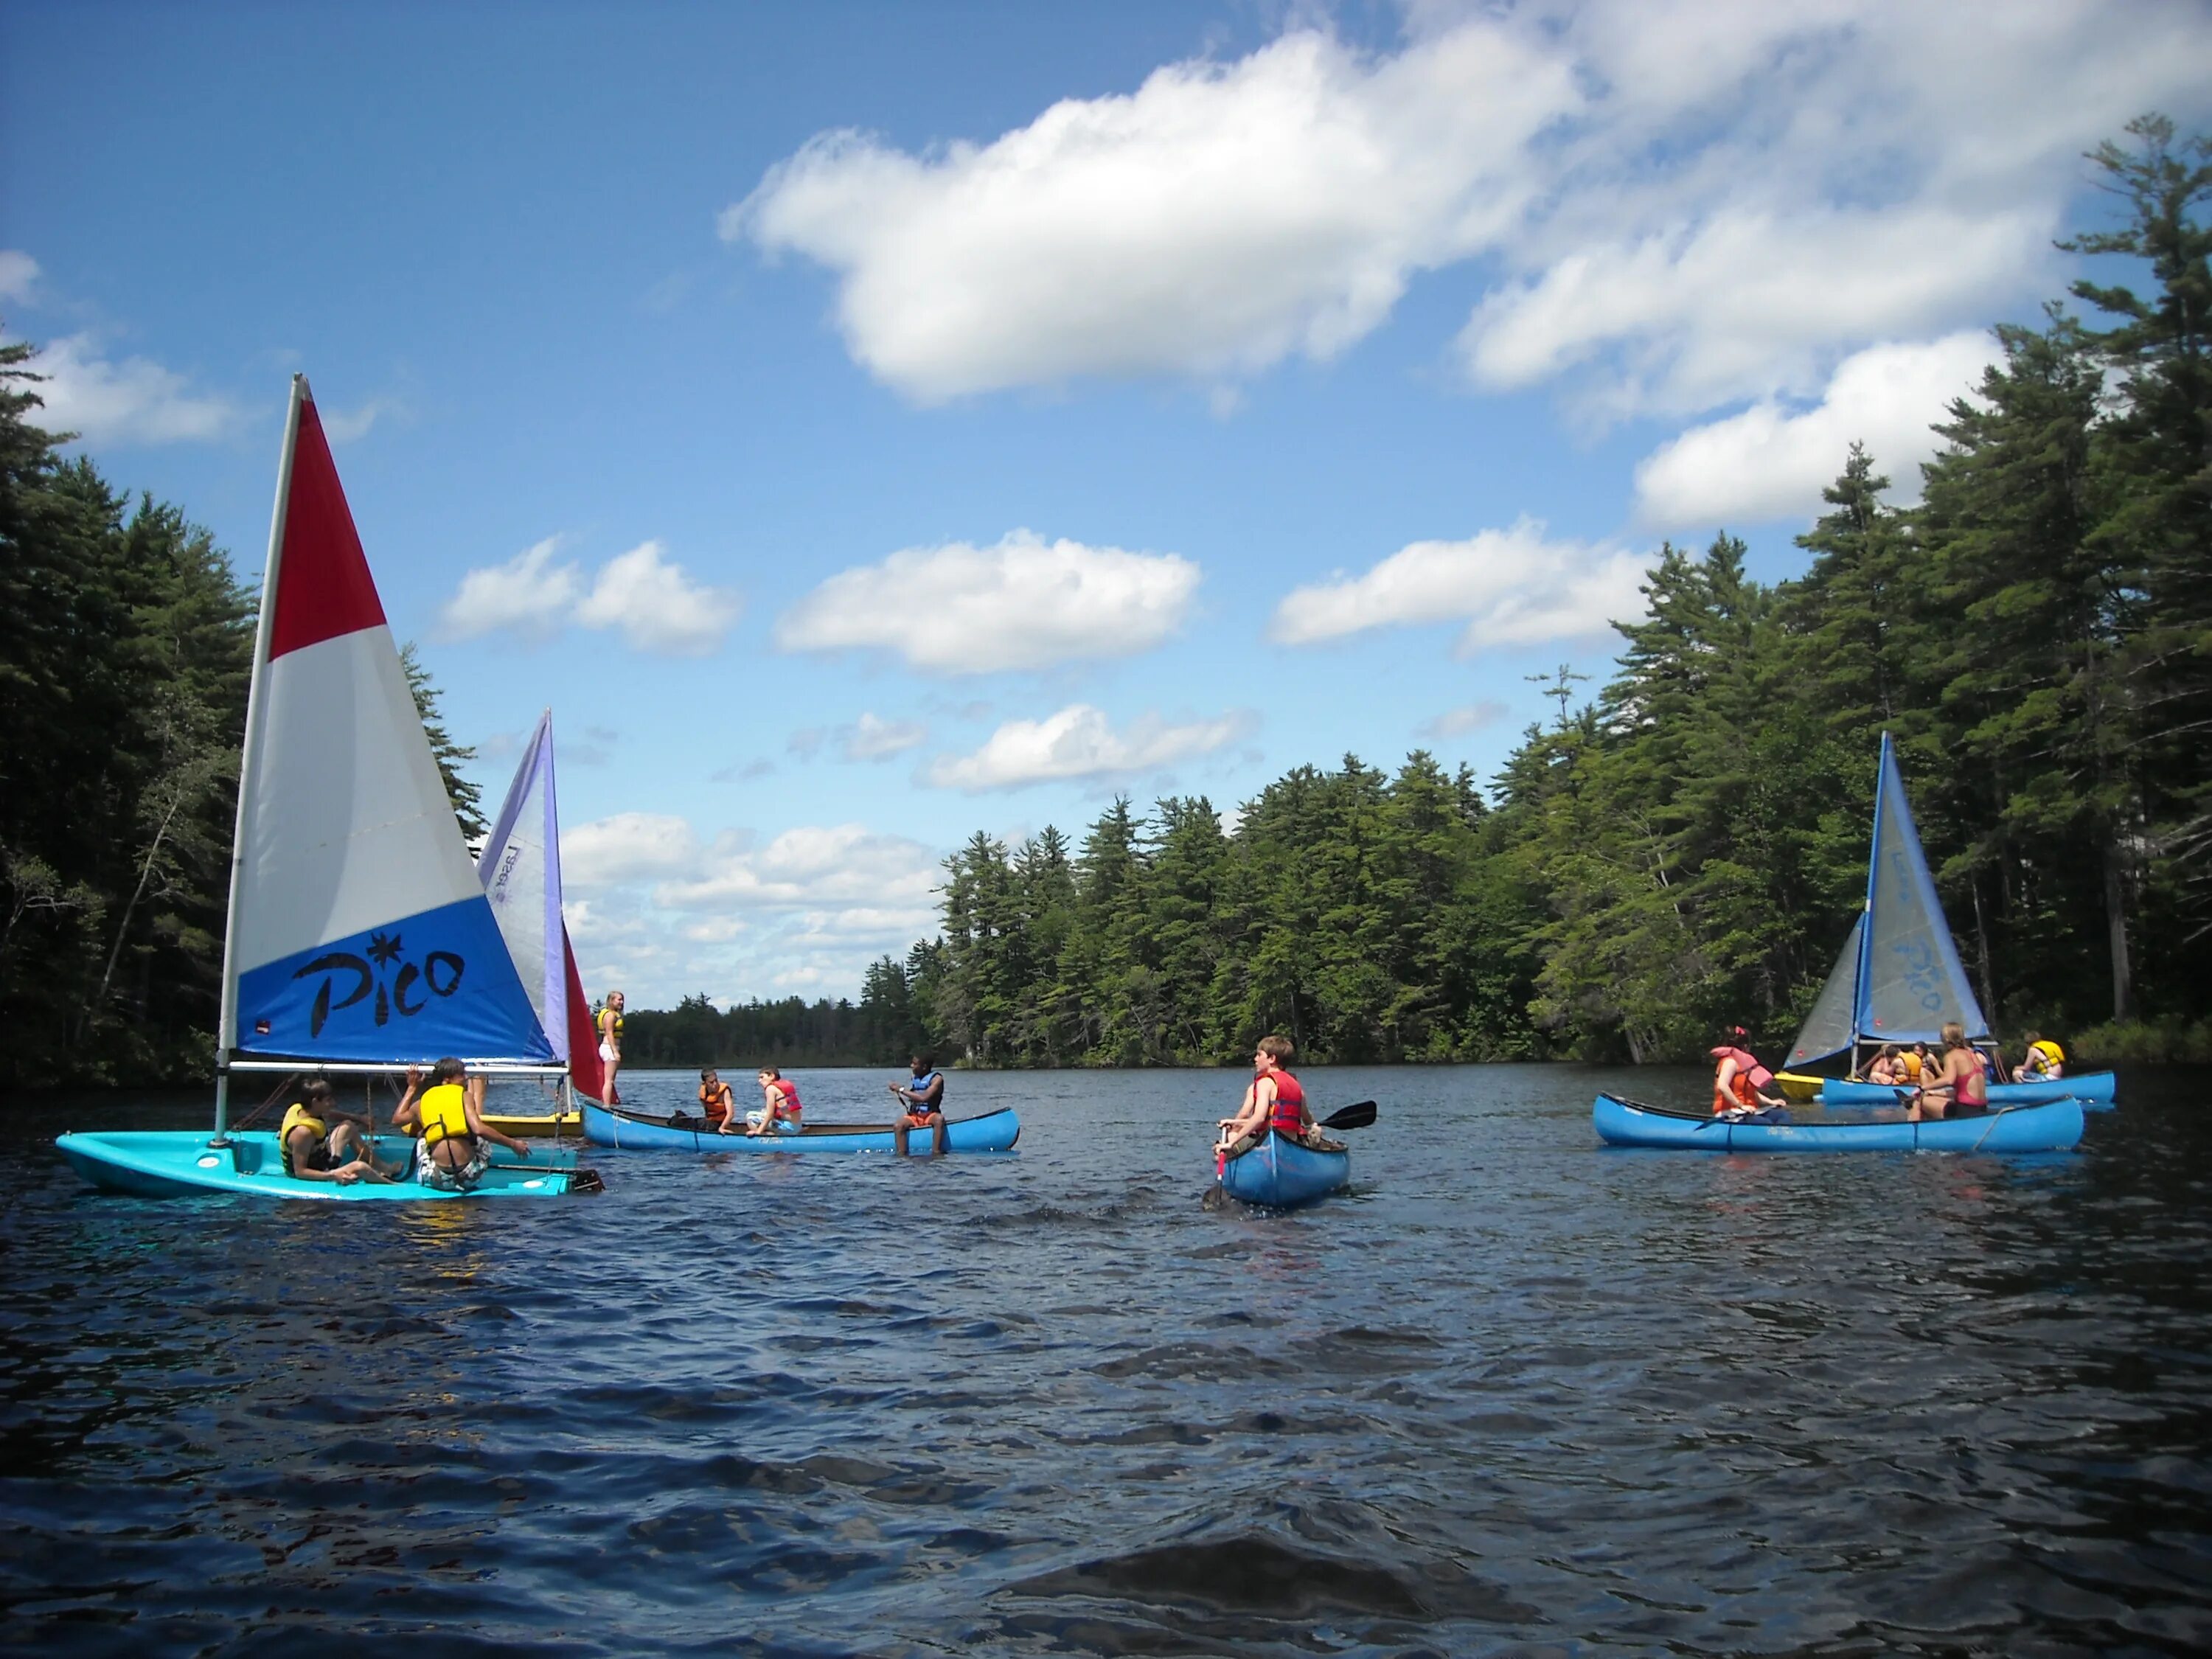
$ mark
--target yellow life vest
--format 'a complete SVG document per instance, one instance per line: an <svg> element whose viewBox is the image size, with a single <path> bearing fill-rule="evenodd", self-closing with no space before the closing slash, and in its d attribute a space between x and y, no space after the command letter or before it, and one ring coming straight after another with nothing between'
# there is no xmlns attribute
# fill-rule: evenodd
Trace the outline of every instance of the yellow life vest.
<svg viewBox="0 0 2212 1659"><path fill-rule="evenodd" d="M1923 1076L1923 1066L1919 1055L1914 1051L1909 1049L1901 1052L1895 1063L1903 1069L1911 1082L1918 1083Z"/></svg>
<svg viewBox="0 0 2212 1659"><path fill-rule="evenodd" d="M464 1087L457 1084L442 1084L424 1091L418 1105L423 1146L434 1146L448 1138L472 1134L467 1118Z"/></svg>
<svg viewBox="0 0 2212 1659"><path fill-rule="evenodd" d="M618 1045L623 1034L624 1020L622 1012L611 1009L602 1009L599 1018L602 1037Z"/></svg>
<svg viewBox="0 0 2212 1659"><path fill-rule="evenodd" d="M313 1115L303 1103L295 1103L287 1110L278 1132L283 1172L289 1176L296 1176L290 1137L295 1129L304 1127L313 1132L319 1144L324 1141L329 1131L325 1121Z"/></svg>
<svg viewBox="0 0 2212 1659"><path fill-rule="evenodd" d="M2053 1041L2046 1038L2030 1045L2029 1052L2031 1055L2039 1054L2044 1058L2046 1071L2051 1066L2063 1066L2065 1057L2060 1046Z"/></svg>

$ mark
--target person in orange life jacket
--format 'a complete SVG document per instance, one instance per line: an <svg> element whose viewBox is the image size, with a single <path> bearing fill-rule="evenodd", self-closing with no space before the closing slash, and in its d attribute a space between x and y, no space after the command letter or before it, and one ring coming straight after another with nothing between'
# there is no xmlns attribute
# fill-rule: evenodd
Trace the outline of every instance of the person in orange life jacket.
<svg viewBox="0 0 2212 1659"><path fill-rule="evenodd" d="M1273 1034L1259 1042L1253 1058L1255 1075L1237 1115L1218 1121L1218 1147L1223 1158L1237 1156L1255 1146L1271 1131L1297 1143L1318 1148L1329 1145L1318 1135L1304 1099L1302 1085L1287 1067L1296 1051L1291 1039Z"/></svg>
<svg viewBox="0 0 2212 1659"><path fill-rule="evenodd" d="M1786 1104L1784 1098L1765 1092L1775 1079L1741 1044L1747 1040L1748 1033L1740 1027L1732 1028L1729 1035L1731 1040L1710 1050L1717 1060L1712 1110L1716 1116L1735 1111L1754 1111L1765 1107L1780 1107Z"/></svg>
<svg viewBox="0 0 2212 1659"><path fill-rule="evenodd" d="M729 1085L721 1081L716 1068L709 1067L702 1070L698 1097L703 1118L720 1133L732 1133L732 1121L736 1115L733 1091Z"/></svg>
<svg viewBox="0 0 2212 1659"><path fill-rule="evenodd" d="M948 1151L948 1130L941 1108L945 1083L927 1055L910 1056L910 1079L905 1083L894 1082L888 1085L902 1107L902 1118L893 1125L896 1150L900 1156L907 1156L909 1131L927 1128L933 1132L933 1156Z"/></svg>
<svg viewBox="0 0 2212 1659"><path fill-rule="evenodd" d="M419 1066L409 1066L406 1089L392 1115L398 1127L420 1124L422 1133L416 1147L416 1178L421 1184L444 1191L465 1191L474 1186L489 1165L486 1140L495 1143L526 1159L530 1155L528 1146L489 1126L481 1115L485 1079L469 1078L460 1060L448 1056L434 1063L427 1089Z"/></svg>
<svg viewBox="0 0 2212 1659"><path fill-rule="evenodd" d="M319 1078L306 1084L300 1101L289 1107L278 1134L283 1172L293 1178L349 1185L365 1180L387 1185L390 1178L366 1151L364 1121L336 1112L333 1090L329 1083Z"/></svg>
<svg viewBox="0 0 2212 1659"><path fill-rule="evenodd" d="M1988 1111L1987 1061L1984 1056L1966 1042L1962 1024L1951 1021L1942 1028L1944 1052L1940 1068L1924 1083L1906 1121L1978 1115Z"/></svg>
<svg viewBox="0 0 2212 1659"><path fill-rule="evenodd" d="M801 1132L801 1104L795 1082L783 1077L775 1066L762 1066L757 1075L763 1091L763 1106L759 1111L747 1113L745 1133L750 1138L768 1134L796 1134Z"/></svg>

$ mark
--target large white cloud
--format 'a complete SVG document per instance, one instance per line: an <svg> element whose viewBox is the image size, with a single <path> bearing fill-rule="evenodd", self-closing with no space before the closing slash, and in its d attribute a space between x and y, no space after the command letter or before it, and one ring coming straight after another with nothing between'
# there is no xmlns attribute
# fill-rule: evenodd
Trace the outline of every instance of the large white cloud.
<svg viewBox="0 0 2212 1659"><path fill-rule="evenodd" d="M21 250L0 249L0 303L13 304L27 301L31 297L41 270L36 260Z"/></svg>
<svg viewBox="0 0 2212 1659"><path fill-rule="evenodd" d="M46 343L28 366L46 379L31 388L43 399L44 409L31 412L35 424L50 432L74 432L88 443L161 444L219 440L238 426L241 410L228 398L195 391L187 378L149 359L135 356L118 360L104 356L94 336L81 332Z"/></svg>
<svg viewBox="0 0 2212 1659"><path fill-rule="evenodd" d="M930 784L975 793L1012 788L1036 783L1121 775L1158 769L1219 749L1243 737L1253 726L1253 716L1239 710L1210 720L1171 724L1153 714L1141 717L1124 732L1116 732L1103 710L1078 702L1042 720L1017 720L1006 722L973 754L937 757L923 775Z"/></svg>
<svg viewBox="0 0 2212 1659"><path fill-rule="evenodd" d="M1818 404L1796 410L1769 399L1730 417L1692 428L1655 452L1636 469L1637 510L1640 520L1656 528L1705 527L1819 513L1822 489L1839 473L1850 443L1862 442L1893 483L1895 500L1917 499L1920 463L1934 456L1941 441L1929 428L1955 399L1978 386L1984 368L2001 354L1988 332L1965 331L1929 343L1882 345L1858 352L1838 368Z"/></svg>
<svg viewBox="0 0 2212 1659"><path fill-rule="evenodd" d="M838 278L838 318L854 358L884 381L923 401L1084 376L1169 374L1223 382L1296 355L1327 358L1378 325L1419 271L1476 259L1487 288L1458 343L1476 384L1505 387L1565 378L1586 412L1698 411L1748 397L1814 392L1837 359L1869 343L1954 329L2051 286L2047 240L2085 178L2077 154L2150 106L2194 118L2212 106L2212 17L2197 0L2021 0L1998 6L1929 6L1922 0L1528 0L1516 7L1417 5L1401 50L1366 54L1317 29L1297 29L1242 59L1168 64L1130 93L1061 101L998 137L911 153L851 131L822 134L772 171L720 222L724 237L816 259Z"/></svg>
<svg viewBox="0 0 2212 1659"><path fill-rule="evenodd" d="M1200 578L1198 566L1180 556L1042 538L1018 529L993 546L979 548L965 543L903 550L877 564L840 572L803 598L781 621L776 636L781 649L811 651L867 648L896 652L915 667L943 674L967 674L1042 668L1072 660L1133 654L1159 644L1181 624Z"/></svg>
<svg viewBox="0 0 2212 1659"><path fill-rule="evenodd" d="M588 582L576 563L553 563L561 538L542 540L501 564L469 570L439 613L441 630L447 638L465 639L501 629L542 640L569 623L591 629L617 630L635 650L667 655L702 656L717 649L743 610L736 593L697 582L653 539L609 560Z"/></svg>
<svg viewBox="0 0 2212 1659"><path fill-rule="evenodd" d="M1547 540L1543 524L1523 517L1508 530L1486 530L1462 541L1426 540L1410 544L1358 575L1343 574L1292 590L1279 605L1273 622L1274 636L1290 644L1317 642L1382 627L1465 621L1461 654L1492 646L1531 644L1602 633L1613 619L1639 614L1644 603L1638 588L1649 567L1649 557L1620 549Z"/></svg>

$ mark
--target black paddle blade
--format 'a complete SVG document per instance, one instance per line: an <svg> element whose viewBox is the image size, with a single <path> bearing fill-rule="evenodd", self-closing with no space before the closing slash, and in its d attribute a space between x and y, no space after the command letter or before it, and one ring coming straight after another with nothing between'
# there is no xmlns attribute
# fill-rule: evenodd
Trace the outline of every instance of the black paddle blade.
<svg viewBox="0 0 2212 1659"><path fill-rule="evenodd" d="M1370 1127L1377 1120L1376 1103L1371 1099L1349 1105L1320 1121L1319 1128L1339 1130Z"/></svg>

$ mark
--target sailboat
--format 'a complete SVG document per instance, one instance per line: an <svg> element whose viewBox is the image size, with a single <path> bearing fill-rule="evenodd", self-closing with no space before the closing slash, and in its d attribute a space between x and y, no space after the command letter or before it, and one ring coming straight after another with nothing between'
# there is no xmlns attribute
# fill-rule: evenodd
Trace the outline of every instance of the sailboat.
<svg viewBox="0 0 2212 1659"><path fill-rule="evenodd" d="M568 1152L496 1162L468 1193L436 1192L410 1180L342 1185L287 1176L275 1132L228 1127L232 1079L262 1074L372 1078L451 1054L485 1075L563 1078L567 1073L510 954L444 789L305 378L294 377L252 663L240 772L221 994L213 1128L209 1132L89 1132L63 1134L57 1146L77 1174L101 1188L158 1197L210 1191L318 1200L441 1201L598 1190L599 1180ZM386 1167L412 1152L404 1136L384 1135L374 1146Z"/></svg>
<svg viewBox="0 0 2212 1659"><path fill-rule="evenodd" d="M537 1114L486 1113L491 1125L513 1136L534 1137L582 1133L577 1096L596 1102L604 1091L604 1065L564 920L551 710L544 711L519 764L507 796L477 861L477 873L508 951L556 1060L568 1068L568 1076L552 1088L554 1111Z"/></svg>
<svg viewBox="0 0 2212 1659"><path fill-rule="evenodd" d="M1943 1024L1955 1021L1975 1047L1994 1048L1990 1028L1964 971L1923 852L1889 733L1881 739L1866 902L1794 1046L1781 1080L1795 1098L1815 1098L1823 1105L1887 1105L1899 1097L1897 1088L1856 1080L1863 1054L1887 1043L1939 1042ZM2114 1098L2114 1074L2106 1072L2052 1080L1989 1085L1992 1107L2072 1098L2097 1105ZM1847 1052L1850 1075L1842 1079L1812 1077L1795 1069Z"/></svg>

